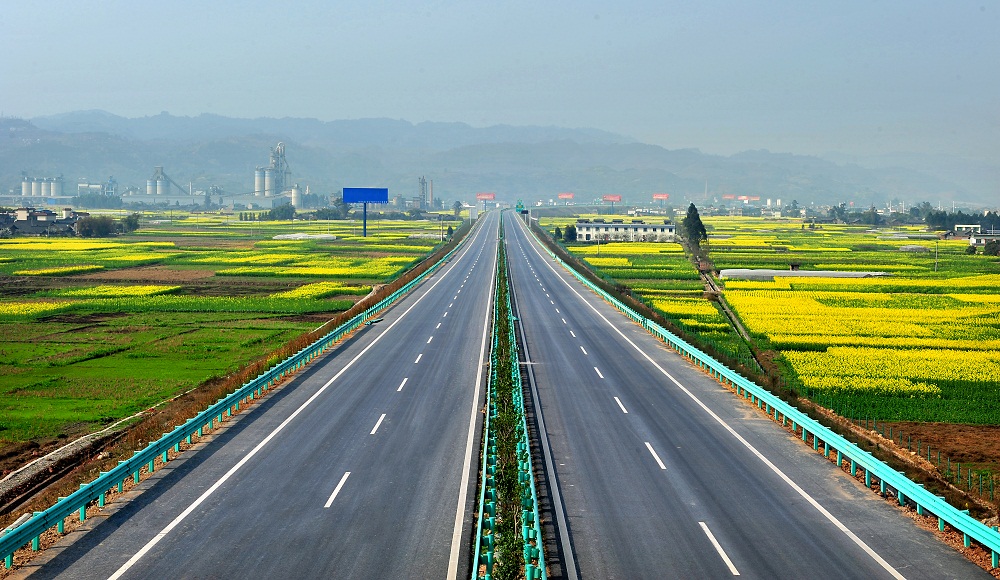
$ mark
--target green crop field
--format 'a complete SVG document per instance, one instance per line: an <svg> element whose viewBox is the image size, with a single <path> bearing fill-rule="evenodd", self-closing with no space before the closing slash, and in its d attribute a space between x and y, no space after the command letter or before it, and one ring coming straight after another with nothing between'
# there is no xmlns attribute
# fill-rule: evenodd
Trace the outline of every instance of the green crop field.
<svg viewBox="0 0 1000 580"><path fill-rule="evenodd" d="M440 244L442 223L425 221L369 221L369 237L361 237L360 224L342 221L240 222L229 216L172 213L169 219L149 219L133 234L110 239L14 238L0 241L0 444L84 433L161 402L211 379L230 373L317 327L370 292L373 285L389 282ZM306 239L280 239L307 233Z"/></svg>
<svg viewBox="0 0 1000 580"><path fill-rule="evenodd" d="M768 268L784 270L797 263L802 270L881 271L890 276L863 278L811 278L777 277L772 281L724 280L726 298L755 338L779 351L795 384L803 393L851 417L895 421L931 421L984 424L1000 424L1000 286L1000 264L995 257L965 254L965 240L939 240L916 228L879 231L838 225L807 226L797 222L708 217L705 222L710 229L710 254L717 268Z"/></svg>

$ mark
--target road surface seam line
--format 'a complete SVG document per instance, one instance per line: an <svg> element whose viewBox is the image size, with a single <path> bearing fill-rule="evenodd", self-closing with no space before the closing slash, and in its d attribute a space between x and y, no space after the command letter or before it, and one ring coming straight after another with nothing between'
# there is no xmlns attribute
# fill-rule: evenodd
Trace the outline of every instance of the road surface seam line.
<svg viewBox="0 0 1000 580"><path fill-rule="evenodd" d="M386 416L385 412L384 414L383 412L373 428L370 433L370 435L375 435L379 427L382 423Z"/></svg>
<svg viewBox="0 0 1000 580"><path fill-rule="evenodd" d="M330 507L341 490L346 481L351 473L350 470L344 474L324 506L325 509Z"/></svg>
<svg viewBox="0 0 1000 580"><path fill-rule="evenodd" d="M733 575L738 577L740 574L737 569L705 522L699 521L699 524L720 556L724 561Z"/></svg>
<svg viewBox="0 0 1000 580"><path fill-rule="evenodd" d="M537 248L532 244L533 248L550 270L575 294L617 333L656 368L750 451L836 527L895 578L905 580L903 576L860 538L780 469L715 413L695 395L672 376L614 325L592 304L588 301L561 275L542 257Z"/></svg>
<svg viewBox="0 0 1000 580"><path fill-rule="evenodd" d="M645 445L659 466L661 470L667 470L663 462L657 454L649 442L645 442Z"/></svg>
<svg viewBox="0 0 1000 580"><path fill-rule="evenodd" d="M301 405L216 482L147 543L112 575L108 580L117 580L133 566L161 540L185 519L240 469L307 407L313 403L331 385L376 344L438 285L442 282L468 253L468 246L451 266L411 305L379 335Z"/></svg>

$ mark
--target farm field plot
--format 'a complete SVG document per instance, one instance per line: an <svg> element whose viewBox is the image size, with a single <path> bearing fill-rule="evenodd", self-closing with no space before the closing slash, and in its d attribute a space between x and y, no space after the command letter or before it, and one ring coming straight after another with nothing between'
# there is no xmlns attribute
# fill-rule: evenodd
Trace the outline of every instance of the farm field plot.
<svg viewBox="0 0 1000 580"><path fill-rule="evenodd" d="M891 276L867 278L812 278L776 277L771 281L723 279L726 299L756 339L780 352L793 383L805 395L849 417L880 420L985 424L1000 424L1000 265L995 258L965 254L966 241L929 239L918 230L870 231L856 227L823 225L821 229L803 229L802 223L709 217L711 256L716 268L760 268L789 269L793 263L804 270L885 271Z"/></svg>
<svg viewBox="0 0 1000 580"><path fill-rule="evenodd" d="M131 235L101 240L66 238L14 238L0 241L0 452L8 444L79 435L149 407L211 379L231 373L318 326L369 293L374 285L389 282L439 245L441 225L436 222L405 221L369 223L369 237L360 237L360 225L346 222L238 222L230 216L193 216L147 224ZM306 239L273 239L291 234L310 234Z"/></svg>

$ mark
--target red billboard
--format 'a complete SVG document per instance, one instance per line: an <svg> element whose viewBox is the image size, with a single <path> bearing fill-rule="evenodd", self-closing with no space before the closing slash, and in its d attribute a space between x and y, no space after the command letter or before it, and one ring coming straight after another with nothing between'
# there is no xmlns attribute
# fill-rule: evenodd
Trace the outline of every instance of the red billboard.
<svg viewBox="0 0 1000 580"><path fill-rule="evenodd" d="M491 201L495 200L495 192L481 192L476 194L476 199L484 201Z"/></svg>
<svg viewBox="0 0 1000 580"><path fill-rule="evenodd" d="M653 193L652 195L652 199L655 200L665 200L669 199L669 194L667 193Z"/></svg>
<svg viewBox="0 0 1000 580"><path fill-rule="evenodd" d="M622 196L618 194L612 195L603 195L602 197L603 201L615 203L613 202L621 202Z"/></svg>
<svg viewBox="0 0 1000 580"><path fill-rule="evenodd" d="M564 193L560 193L557 195L558 199L573 199L574 197L574 193L570 192L566 192Z"/></svg>
<svg viewBox="0 0 1000 580"><path fill-rule="evenodd" d="M728 200L733 200L737 197L733 194L724 194L722 197L723 199Z"/></svg>
<svg viewBox="0 0 1000 580"><path fill-rule="evenodd" d="M743 201L747 201L749 200L749 196L745 195L741 195L736 199Z"/></svg>
<svg viewBox="0 0 1000 580"><path fill-rule="evenodd" d="M752 196L748 199L751 201L760 201L760 196Z"/></svg>

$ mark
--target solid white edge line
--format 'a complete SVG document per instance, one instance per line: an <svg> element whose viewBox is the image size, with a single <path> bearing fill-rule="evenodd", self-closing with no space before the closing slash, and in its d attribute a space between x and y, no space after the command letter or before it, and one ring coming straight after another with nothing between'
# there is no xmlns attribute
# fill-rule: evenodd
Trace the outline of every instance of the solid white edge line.
<svg viewBox="0 0 1000 580"><path fill-rule="evenodd" d="M479 412L478 402L480 395L483 374L482 365L485 359L491 309L487 307L484 321L484 328L479 359L478 359L476 383L471 407L469 428L466 444L466 452L461 481L455 519L455 523L446 578L451 579L457 579L460 554L460 550L463 543L463 533L465 510L475 436L476 424ZM493 304L493 290L495 286L492 282L496 274L497 265L496 252L494 252L493 269L490 277L491 281L487 304Z"/></svg>
<svg viewBox="0 0 1000 580"><path fill-rule="evenodd" d="M329 508L332 504L339 493L351 473L352 472L348 471L342 477L338 484L325 504L323 509Z"/></svg>
<svg viewBox="0 0 1000 580"><path fill-rule="evenodd" d="M605 379L603 375L598 368L598 367L595 366L594 369L598 375L601 379Z"/></svg>
<svg viewBox="0 0 1000 580"><path fill-rule="evenodd" d="M382 423L386 416L384 412L379 418L372 430L371 429L370 435L374 435L377 431L379 427Z"/></svg>
<svg viewBox="0 0 1000 580"><path fill-rule="evenodd" d="M803 489L708 407L695 395L672 376L630 339L570 284L568 280L559 274L551 264L543 257L533 242L532 247L549 269L576 295L617 333L658 370L664 375L760 460L844 534L897 580L906 579L899 572L816 500Z"/></svg>
<svg viewBox="0 0 1000 580"><path fill-rule="evenodd" d="M159 542L203 503L305 409L314 402L317 398L376 344L443 280L468 253L468 245L462 255L412 304L378 336L301 405L207 490L148 542L112 575L108 580L116 580L122 576Z"/></svg>
<svg viewBox="0 0 1000 580"><path fill-rule="evenodd" d="M417 357L414 362L414 364L418 364L421 358L423 353L419 353Z"/></svg>
<svg viewBox="0 0 1000 580"><path fill-rule="evenodd" d="M661 470L665 470L666 468L664 464L655 451L649 442L645 442L645 445L659 466Z"/></svg>
<svg viewBox="0 0 1000 580"><path fill-rule="evenodd" d="M403 387L406 383L408 381L408 377L404 378L403 379L396 391L399 392L403 389Z"/></svg>
<svg viewBox="0 0 1000 580"><path fill-rule="evenodd" d="M705 522L699 522L699 524L710 541L713 545L720 556L724 560L733 576L739 576L740 574L730 559Z"/></svg>
<svg viewBox="0 0 1000 580"><path fill-rule="evenodd" d="M624 414L628 414L628 412L619 398L619 397L615 396L614 399L617 403L618 405L621 409Z"/></svg>

